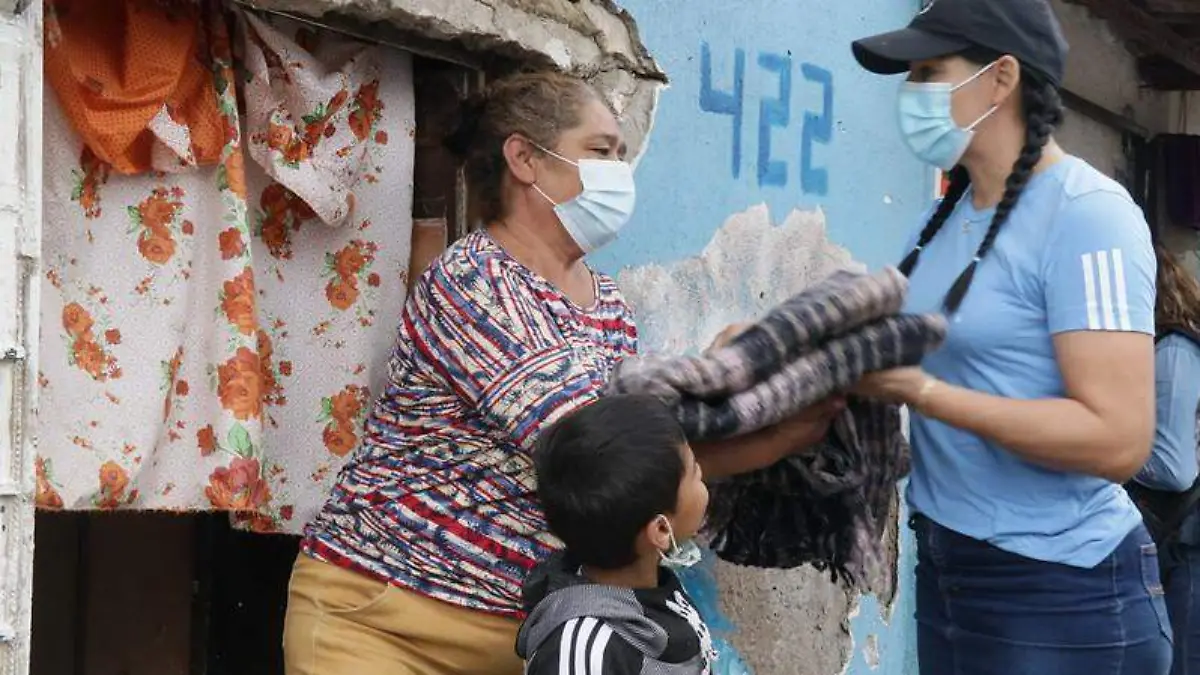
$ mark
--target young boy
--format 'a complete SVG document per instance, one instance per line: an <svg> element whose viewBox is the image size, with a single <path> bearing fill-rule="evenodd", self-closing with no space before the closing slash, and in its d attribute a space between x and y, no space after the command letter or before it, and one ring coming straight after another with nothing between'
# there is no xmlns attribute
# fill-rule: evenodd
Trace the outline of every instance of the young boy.
<svg viewBox="0 0 1200 675"><path fill-rule="evenodd" d="M524 587L524 606L529 614L518 635L517 654L527 661L526 675L636 675L640 673L707 675L716 656L709 632L668 565L694 564L698 549L681 547L678 542L690 542L702 523L708 497L700 469L672 412L653 397L624 395L602 398L565 418L545 433L534 452L539 494L550 529L567 547L532 572Z"/></svg>

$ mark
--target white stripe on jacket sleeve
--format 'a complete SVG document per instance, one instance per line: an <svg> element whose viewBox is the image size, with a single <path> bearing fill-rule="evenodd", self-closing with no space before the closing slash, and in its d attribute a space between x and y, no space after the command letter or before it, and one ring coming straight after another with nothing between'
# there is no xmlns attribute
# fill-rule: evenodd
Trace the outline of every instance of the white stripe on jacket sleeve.
<svg viewBox="0 0 1200 675"><path fill-rule="evenodd" d="M590 650L589 659L588 675L603 675L603 667L605 652L613 631L607 624L601 624L595 640Z"/></svg>
<svg viewBox="0 0 1200 675"><path fill-rule="evenodd" d="M588 651L588 643L598 623L597 619L589 617L582 619L574 641L572 670L568 673L560 673L560 675L587 675Z"/></svg>
<svg viewBox="0 0 1200 675"><path fill-rule="evenodd" d="M570 675L571 671L571 650L574 643L574 637L579 621L578 619L570 619L564 624L560 638L559 655L559 666L558 671L559 675Z"/></svg>
<svg viewBox="0 0 1200 675"><path fill-rule="evenodd" d="M558 669L558 675L603 675L604 658L613 633L612 628L593 617L571 619L564 623L560 639Z"/></svg>

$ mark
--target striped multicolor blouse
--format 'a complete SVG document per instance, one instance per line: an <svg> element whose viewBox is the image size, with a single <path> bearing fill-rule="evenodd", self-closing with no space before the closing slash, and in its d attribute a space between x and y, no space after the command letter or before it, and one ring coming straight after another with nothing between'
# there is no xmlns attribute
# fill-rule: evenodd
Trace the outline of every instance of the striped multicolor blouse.
<svg viewBox="0 0 1200 675"><path fill-rule="evenodd" d="M554 421L598 396L617 362L636 352L637 334L631 312L611 279L595 274L596 300L592 308L579 308L554 287L506 254L485 232L477 232L452 245L419 279L404 311L398 344L390 360L389 385L373 406L363 443L343 470L328 502L307 529L303 550L311 556L450 603L505 616L520 617L520 587L527 570L557 548L537 503L530 450L539 433Z"/></svg>

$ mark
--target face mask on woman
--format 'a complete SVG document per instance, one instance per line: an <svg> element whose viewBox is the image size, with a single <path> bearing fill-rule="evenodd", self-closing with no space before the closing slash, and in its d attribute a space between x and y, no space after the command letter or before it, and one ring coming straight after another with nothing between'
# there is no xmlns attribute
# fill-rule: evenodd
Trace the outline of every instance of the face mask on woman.
<svg viewBox="0 0 1200 675"><path fill-rule="evenodd" d="M974 129L998 109L998 105L993 106L982 116L966 128L959 127L952 116L952 99L955 92L971 83L996 65L994 61L960 84L905 82L902 86L898 99L898 109L900 129L904 139L912 152L921 160L947 172L955 167L966 151L974 135Z"/></svg>
<svg viewBox="0 0 1200 675"><path fill-rule="evenodd" d="M612 242L632 216L636 200L636 191L631 166L624 161L614 160L583 159L573 161L534 143L540 150L557 159L578 168L583 189L579 196L557 205L536 183L532 186L554 206L555 211L567 232L586 255Z"/></svg>

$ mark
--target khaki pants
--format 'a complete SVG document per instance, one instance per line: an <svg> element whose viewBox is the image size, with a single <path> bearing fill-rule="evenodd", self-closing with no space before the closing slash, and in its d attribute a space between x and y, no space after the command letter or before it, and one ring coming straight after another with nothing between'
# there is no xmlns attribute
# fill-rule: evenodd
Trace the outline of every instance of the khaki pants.
<svg viewBox="0 0 1200 675"><path fill-rule="evenodd" d="M297 559L291 579L283 643L286 675L522 675L523 665L514 652L519 621L453 606L316 560L302 553Z"/></svg>

